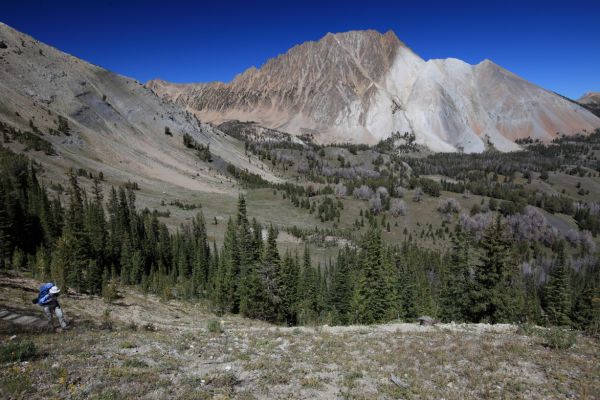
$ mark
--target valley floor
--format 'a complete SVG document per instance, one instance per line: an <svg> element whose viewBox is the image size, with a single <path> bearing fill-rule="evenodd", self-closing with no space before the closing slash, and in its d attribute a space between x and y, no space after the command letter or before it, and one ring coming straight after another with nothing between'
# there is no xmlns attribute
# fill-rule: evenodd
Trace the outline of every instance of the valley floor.
<svg viewBox="0 0 600 400"><path fill-rule="evenodd" d="M426 398L464 399L497 398L600 398L600 342L578 334L575 346L564 350L548 348L542 338L511 325L459 324L442 324L432 327L421 327L415 324L397 323L375 326L283 328L233 316L218 318L199 306L177 301L164 302L151 295L146 296L132 289L121 289L122 297L111 305L96 297L70 295L61 300L62 307L73 322L73 329L58 333L26 332L0 319L0 346L27 340L34 342L37 349L36 356L24 362L3 362L0 371L0 398L128 399L133 398L156 399L371 399ZM39 283L31 279L13 275L0 275L0 307L24 314L41 316L41 309L30 304Z"/></svg>

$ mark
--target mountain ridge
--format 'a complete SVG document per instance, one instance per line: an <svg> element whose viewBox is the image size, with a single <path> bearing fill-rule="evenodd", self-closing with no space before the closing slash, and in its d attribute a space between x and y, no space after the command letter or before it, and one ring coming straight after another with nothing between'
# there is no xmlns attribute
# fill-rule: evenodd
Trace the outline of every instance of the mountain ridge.
<svg viewBox="0 0 600 400"><path fill-rule="evenodd" d="M39 138L55 148L56 156L35 154L59 178L65 169L86 167L95 172L100 171L109 179L119 182L134 180L142 185L146 183L160 192L185 189L219 193L232 193L231 185L223 182L224 175L220 176L214 163L210 166L198 159L195 153L185 147L181 137L187 134L200 145L207 146L220 164L230 163L272 180L277 179L257 163L250 163L241 143L157 96L134 79L120 75L72 56L16 30L0 22L0 40L3 44L0 49L0 120L8 129L37 130ZM57 120L69 126L70 134L58 134Z"/></svg>
<svg viewBox="0 0 600 400"><path fill-rule="evenodd" d="M292 47L288 52L268 60L259 68L249 68L227 83L170 84L163 80L151 80L145 85L161 96L187 108L204 120L216 123L235 119L257 121L269 128L284 130L295 134L312 133L322 143L342 141L372 144L397 132L413 131L418 141L435 151L454 151L481 152L491 145L501 150L507 151L520 149L513 140L526 137L549 141L555 137L556 132L571 134L600 127L600 120L582 108L530 83L487 59L473 66L453 58L424 60L417 55L390 30L384 34L372 30L325 34L319 41L310 41Z"/></svg>

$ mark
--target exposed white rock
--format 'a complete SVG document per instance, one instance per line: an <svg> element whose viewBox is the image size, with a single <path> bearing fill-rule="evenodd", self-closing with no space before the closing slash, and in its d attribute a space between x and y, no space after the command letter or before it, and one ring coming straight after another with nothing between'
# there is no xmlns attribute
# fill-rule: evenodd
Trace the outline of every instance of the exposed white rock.
<svg viewBox="0 0 600 400"><path fill-rule="evenodd" d="M491 145L502 151L518 150L515 139L529 137L551 141L557 133L572 134L600 127L600 119L577 104L522 79L488 60L473 66L456 59L434 60L425 61L415 54L390 31L384 34L369 30L325 35L319 42L308 42L294 47L286 53L268 61L259 69L253 67L238 76L230 83L188 84L172 84L159 80L150 81L147 86L160 95L187 107L202 118L219 123L229 119L258 121L262 125L296 134L312 132L319 142L343 142L374 143L396 132L414 132L418 142L435 151L451 151L480 152Z"/></svg>

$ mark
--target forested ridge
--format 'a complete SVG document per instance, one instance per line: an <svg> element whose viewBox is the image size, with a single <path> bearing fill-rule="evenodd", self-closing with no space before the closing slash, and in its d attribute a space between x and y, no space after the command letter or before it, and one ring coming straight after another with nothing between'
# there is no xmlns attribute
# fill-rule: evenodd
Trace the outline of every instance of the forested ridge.
<svg viewBox="0 0 600 400"><path fill-rule="evenodd" d="M553 257L547 277L541 280L519 261L519 254L539 251L538 244L517 241L507 228L511 221L500 215L478 236L459 223L451 234L451 250L443 251L422 247L408 236L401 244L385 244L375 221L355 246L343 248L335 260L316 265L312 263L308 248L301 254L288 252L281 254L277 247L277 228L248 219L244 195L239 196L237 215L230 217L222 247L208 242L204 218L201 210L190 224L181 226L172 233L159 219L156 211L138 210L133 185L113 187L105 194L99 177L94 177L91 193L83 191L74 170L69 173L69 186L64 197L50 194L38 177L40 165L3 147L0 151L2 170L0 178L0 251L2 267L28 270L41 279L50 279L73 290L113 297L116 283L139 286L140 290L156 293L165 298L175 297L207 302L216 313L233 313L286 325L320 323L339 324L384 322L397 319L412 320L425 313L446 321L525 322L562 325L598 332L600 276L596 256L584 247L570 251L595 260L584 265L572 266L564 239L550 242Z"/></svg>

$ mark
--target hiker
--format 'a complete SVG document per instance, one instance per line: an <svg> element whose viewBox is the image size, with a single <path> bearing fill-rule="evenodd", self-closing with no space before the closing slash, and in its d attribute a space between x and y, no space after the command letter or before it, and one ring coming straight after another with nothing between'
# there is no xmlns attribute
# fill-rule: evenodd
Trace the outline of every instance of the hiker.
<svg viewBox="0 0 600 400"><path fill-rule="evenodd" d="M55 313L62 329L66 328L67 326L62 310L58 301L58 297L60 290L54 283L50 282L42 285L40 288L40 292L37 298L33 300L33 303L39 305L44 308L44 312L50 324L54 327L52 314Z"/></svg>

